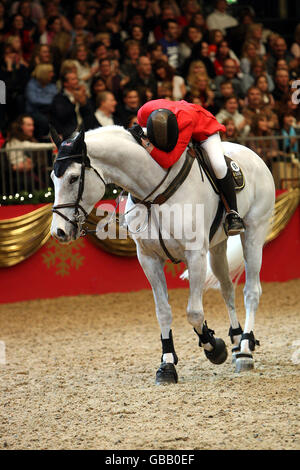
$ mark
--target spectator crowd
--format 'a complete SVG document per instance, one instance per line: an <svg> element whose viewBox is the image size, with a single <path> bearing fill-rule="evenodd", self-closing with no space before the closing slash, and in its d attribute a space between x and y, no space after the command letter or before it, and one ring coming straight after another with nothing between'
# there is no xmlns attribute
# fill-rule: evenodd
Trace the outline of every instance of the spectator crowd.
<svg viewBox="0 0 300 470"><path fill-rule="evenodd" d="M296 137L300 128L300 109L293 97L295 90L292 86L300 76L300 24L295 28L293 41L288 44L285 38L256 21L255 13L251 7L240 10L238 17L231 16L226 0L211 1L211 14L203 10L204 2L193 0L122 0L80 0L73 2L58 0L35 0L7 1L1 0L0 5L0 78L6 86L6 106L0 106L0 146L10 147L26 142L49 143L49 121L63 137L67 137L82 123L86 130L106 125L117 124L128 128L135 122L138 109L147 101L154 99L184 100L201 105L215 115L218 121L226 125L226 133L221 137L225 140L235 140L249 136L285 136L280 151L299 152ZM277 155L279 142L272 138L265 141L251 139L249 145L267 161ZM31 163L29 158L25 164L30 168Z"/></svg>

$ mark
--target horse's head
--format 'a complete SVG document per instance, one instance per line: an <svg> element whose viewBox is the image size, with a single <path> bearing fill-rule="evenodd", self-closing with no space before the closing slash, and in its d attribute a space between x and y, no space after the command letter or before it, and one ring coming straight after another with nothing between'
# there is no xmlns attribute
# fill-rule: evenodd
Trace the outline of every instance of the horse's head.
<svg viewBox="0 0 300 470"><path fill-rule="evenodd" d="M100 174L91 166L84 138L83 128L73 136L63 141L59 137L55 129L51 128L50 131L52 139L58 149L58 153L51 176L54 184L55 195L55 199L53 207L53 216L51 228L51 235L61 242L66 243L79 238L84 221L93 208L96 202L100 200L103 196L105 191L105 182Z"/></svg>

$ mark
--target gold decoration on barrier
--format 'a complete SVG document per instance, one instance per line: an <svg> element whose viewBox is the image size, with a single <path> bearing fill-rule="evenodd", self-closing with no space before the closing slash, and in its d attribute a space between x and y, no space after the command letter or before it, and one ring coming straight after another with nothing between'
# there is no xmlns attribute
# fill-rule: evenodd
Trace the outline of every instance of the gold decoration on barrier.
<svg viewBox="0 0 300 470"><path fill-rule="evenodd" d="M281 194L276 198L274 210L273 215L271 218L270 228L265 243L267 243L275 239L286 226L291 218L297 207L300 201L300 188L292 188L287 191Z"/></svg>
<svg viewBox="0 0 300 470"><path fill-rule="evenodd" d="M0 220L0 267L7 267L15 265L28 258L36 252L47 242L50 237L50 228L52 216L52 204L47 204L47 205L24 215L5 220Z"/></svg>
<svg viewBox="0 0 300 470"><path fill-rule="evenodd" d="M15 218L4 220L0 220L0 267L7 267L12 266L28 258L37 251L47 242L50 237L50 228L52 216L51 203L27 214ZM292 188L278 196L276 199L274 212L271 221L271 226L265 243L267 243L276 238L285 227L289 221L297 207L300 201L300 188ZM117 238L101 240L93 233L88 235L88 239L98 247L105 251L118 256L127 256L131 257L136 256L136 247L134 241L129 237L122 239L118 239L118 234L120 229L117 223L116 228ZM96 209L94 209L87 220L87 225L89 229L94 230L101 217L96 217Z"/></svg>
<svg viewBox="0 0 300 470"><path fill-rule="evenodd" d="M136 247L135 243L131 237L127 236L123 239L119 239L120 230L121 230L118 223L116 223L116 239L105 238L107 239L99 239L95 233L88 234L88 239L95 245L103 250L107 252L118 256L122 256L131 257L136 256ZM89 230L95 230L97 224L105 216L101 217L96 216L96 209L94 208L88 218L86 224Z"/></svg>

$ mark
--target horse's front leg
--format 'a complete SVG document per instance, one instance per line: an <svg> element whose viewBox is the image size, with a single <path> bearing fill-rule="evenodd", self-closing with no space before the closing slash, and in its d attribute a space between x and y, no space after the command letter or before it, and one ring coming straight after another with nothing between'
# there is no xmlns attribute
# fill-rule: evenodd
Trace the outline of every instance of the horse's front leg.
<svg viewBox="0 0 300 470"><path fill-rule="evenodd" d="M161 364L156 374L156 384L171 383L177 383L178 378L175 366L177 364L178 360L174 347L171 328L172 318L171 308L168 302L167 286L164 271L164 260L154 253L146 254L141 247L137 243L137 254L139 262L152 288L156 309L156 314L161 332L162 353L161 360Z"/></svg>
<svg viewBox="0 0 300 470"><path fill-rule="evenodd" d="M189 322L193 327L199 338L199 346L203 346L206 357L214 364L221 364L227 359L227 349L223 340L219 338L214 338L214 332L207 327L207 323L204 320L204 316L202 299L205 282L207 265L207 253L205 249L199 250L186 251L186 258L189 275L190 292L187 310L187 317Z"/></svg>
<svg viewBox="0 0 300 470"><path fill-rule="evenodd" d="M221 291L229 313L230 323L229 335L232 343L232 362L236 363L236 354L240 352L240 342L243 331L238 321L235 306L235 293L233 284L230 277L229 267L227 257L227 240L222 241L222 242L210 249L210 265L214 274L220 283Z"/></svg>

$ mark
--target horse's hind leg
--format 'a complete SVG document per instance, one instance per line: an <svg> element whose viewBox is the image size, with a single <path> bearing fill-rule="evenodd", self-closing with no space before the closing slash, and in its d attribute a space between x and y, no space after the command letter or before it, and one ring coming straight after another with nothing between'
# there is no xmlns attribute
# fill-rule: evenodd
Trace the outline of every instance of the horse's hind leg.
<svg viewBox="0 0 300 470"><path fill-rule="evenodd" d="M245 268L246 280L244 290L244 301L246 312L246 319L240 345L240 352L236 357L236 372L255 368L252 354L258 342L255 340L254 333L255 315L259 304L259 300L262 292L260 281L260 272L262 261L262 252L267 226L262 219L259 227L247 227L246 231L241 236L242 243L245 262Z"/></svg>
<svg viewBox="0 0 300 470"><path fill-rule="evenodd" d="M186 258L189 275L190 292L187 311L188 322L192 325L199 338L199 346L203 346L206 357L214 364L221 364L227 359L227 350L224 341L220 338L214 338L214 332L208 328L204 319L202 298L206 275L206 264L207 260L206 255L206 251L204 250L193 250L186 253Z"/></svg>
<svg viewBox="0 0 300 470"><path fill-rule="evenodd" d="M139 262L145 274L151 285L155 302L157 319L161 330L161 337L162 349L161 364L156 374L156 384L171 383L177 383L178 379L177 373L175 367L178 361L173 342L171 326L172 320L172 315L171 308L168 302L168 297L166 281L164 271L164 260L153 253L152 256L146 255L138 244L137 247L137 254Z"/></svg>
<svg viewBox="0 0 300 470"><path fill-rule="evenodd" d="M227 255L227 238L224 241L215 246L210 249L210 265L213 272L217 279L219 280L222 294L229 313L230 323L229 335L232 343L232 360L235 364L235 356L240 350L239 343L243 332L237 317L235 305L235 293L233 284L230 276Z"/></svg>

